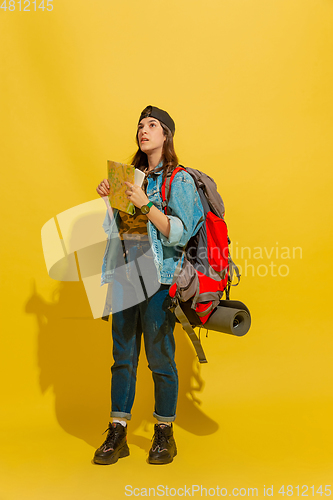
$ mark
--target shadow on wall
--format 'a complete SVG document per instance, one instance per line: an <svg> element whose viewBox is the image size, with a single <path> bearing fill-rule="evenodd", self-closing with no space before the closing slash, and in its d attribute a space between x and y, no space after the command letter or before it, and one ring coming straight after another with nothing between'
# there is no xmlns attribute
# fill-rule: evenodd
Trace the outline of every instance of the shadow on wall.
<svg viewBox="0 0 333 500"><path fill-rule="evenodd" d="M61 282L54 293L50 303L37 293L36 286L26 305L26 312L36 316L38 329L38 364L40 372L39 381L42 394L52 386L55 396L55 412L59 423L66 432L85 441L96 449L106 437L101 435L108 425L110 410L110 368L112 362L111 319L108 323L100 319L93 319L84 287L81 282ZM181 327L177 324L175 329L176 347L176 359L179 376L179 393L176 424L194 435L208 435L217 431L219 425L199 408L200 402L198 395L203 390L204 382L200 374L200 367L194 351ZM151 437L144 437L149 425L156 422L152 415L154 408L153 383L143 350L140 357L136 395L128 432L130 442L148 451Z"/></svg>

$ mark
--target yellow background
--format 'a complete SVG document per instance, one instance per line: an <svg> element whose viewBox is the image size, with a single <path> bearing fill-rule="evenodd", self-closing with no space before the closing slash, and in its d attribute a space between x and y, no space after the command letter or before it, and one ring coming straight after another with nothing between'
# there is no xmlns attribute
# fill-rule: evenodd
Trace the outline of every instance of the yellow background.
<svg viewBox="0 0 333 500"><path fill-rule="evenodd" d="M1 109L2 231L1 300L3 324L1 340L1 460L0 499L8 500L125 498L125 484L140 488L161 485L177 488L194 484L209 488L258 488L258 498L263 498L263 487L274 486L274 498L282 485L299 485L318 486L332 483L332 328L331 311L332 267L332 228L333 4L331 0L193 0L98 1L53 0L54 11L23 12L0 9L1 65L0 102ZM214 176L226 205L226 219L234 246L251 248L252 256L234 256L237 264L254 266L231 296L246 303L252 312L252 330L243 339L213 332L202 339L209 363L199 368L182 330L177 326L177 359L180 376L180 398L175 431L179 454L171 465L153 468L145 462L153 431L153 403L151 378L142 355L133 419L129 428L130 457L106 468L91 465L94 449L101 444L109 413L110 325L92 318L82 283L59 283L47 277L39 233L44 223L62 211L96 198L95 187L105 175L107 158L125 163L135 151L135 130L140 111L149 103L167 110L176 122L175 143L180 162ZM288 276L258 276L257 265L270 266L272 261L275 266L288 265ZM282 259L275 249L301 247L295 258ZM254 259L254 247L275 251L270 258Z"/></svg>

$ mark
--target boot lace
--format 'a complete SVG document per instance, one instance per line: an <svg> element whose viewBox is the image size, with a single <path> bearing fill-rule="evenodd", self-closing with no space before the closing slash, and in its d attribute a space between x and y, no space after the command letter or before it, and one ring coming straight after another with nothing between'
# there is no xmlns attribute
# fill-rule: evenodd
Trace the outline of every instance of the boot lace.
<svg viewBox="0 0 333 500"><path fill-rule="evenodd" d="M165 435L164 431L164 427L156 426L155 431L153 438L153 442L152 447L153 451L159 450L160 452L166 450L166 446L168 441Z"/></svg>
<svg viewBox="0 0 333 500"><path fill-rule="evenodd" d="M102 433L108 432L107 436L105 440L101 446L101 448L105 447L106 448L113 448L114 446L115 441L116 437L116 432L115 427L111 424L109 424L109 427Z"/></svg>

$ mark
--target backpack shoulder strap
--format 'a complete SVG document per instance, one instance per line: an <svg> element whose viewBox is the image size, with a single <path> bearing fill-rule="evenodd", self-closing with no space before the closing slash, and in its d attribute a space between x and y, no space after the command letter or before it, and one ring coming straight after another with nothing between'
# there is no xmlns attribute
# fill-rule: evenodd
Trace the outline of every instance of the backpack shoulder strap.
<svg viewBox="0 0 333 500"><path fill-rule="evenodd" d="M171 184L174 178L177 173L178 172L182 170L187 170L181 165L177 166L172 172L168 174L162 185L161 189L162 203L162 207L165 213L166 215L167 213L167 204L170 198L171 188Z"/></svg>
<svg viewBox="0 0 333 500"><path fill-rule="evenodd" d="M212 211L220 218L224 219L225 210L223 201L220 195L217 190L217 186L214 180L209 176L203 172L192 168L188 168L187 170L194 180L196 184L197 189L202 188L204 192L209 205Z"/></svg>
<svg viewBox="0 0 333 500"><path fill-rule="evenodd" d="M198 357L200 363L207 363L207 360L201 344L200 340L194 331L187 317L178 303L174 311L175 315L182 326L187 333L194 347Z"/></svg>

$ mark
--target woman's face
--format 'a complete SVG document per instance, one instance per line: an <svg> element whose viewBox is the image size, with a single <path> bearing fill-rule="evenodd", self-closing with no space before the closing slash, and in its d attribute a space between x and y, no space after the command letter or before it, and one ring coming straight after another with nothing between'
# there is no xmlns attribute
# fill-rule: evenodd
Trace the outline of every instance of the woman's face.
<svg viewBox="0 0 333 500"><path fill-rule="evenodd" d="M162 156L163 145L166 138L162 127L160 123L157 119L151 117L147 117L142 119L139 123L138 128L138 138L139 146L142 151L147 154L155 152L159 152Z"/></svg>

